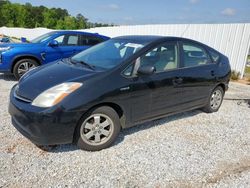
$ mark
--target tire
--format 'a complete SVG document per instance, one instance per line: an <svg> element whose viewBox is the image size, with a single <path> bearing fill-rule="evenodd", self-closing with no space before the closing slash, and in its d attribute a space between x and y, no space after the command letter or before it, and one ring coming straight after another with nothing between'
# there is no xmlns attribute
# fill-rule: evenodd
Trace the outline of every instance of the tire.
<svg viewBox="0 0 250 188"><path fill-rule="evenodd" d="M118 136L121 128L120 120L118 115L115 110L110 107L106 106L105 106L94 109L93 111L92 111L86 114L79 125L77 129L76 140L78 148L89 151L96 151L104 149L110 146L111 146Z"/></svg>
<svg viewBox="0 0 250 188"><path fill-rule="evenodd" d="M202 110L208 113L210 113L217 112L219 109L221 105L223 100L224 94L225 93L222 87L220 86L219 86L215 88L211 93L208 101L206 105Z"/></svg>
<svg viewBox="0 0 250 188"><path fill-rule="evenodd" d="M38 62L32 59L22 59L18 61L17 61L15 65L14 64L13 73L14 75L17 80L19 80L23 74L24 74L29 71L29 70L38 66L39 66Z"/></svg>

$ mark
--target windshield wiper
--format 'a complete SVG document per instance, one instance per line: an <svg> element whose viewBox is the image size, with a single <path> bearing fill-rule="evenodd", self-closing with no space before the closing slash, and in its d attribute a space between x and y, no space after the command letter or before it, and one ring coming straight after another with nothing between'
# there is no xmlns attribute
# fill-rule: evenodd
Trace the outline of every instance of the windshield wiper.
<svg viewBox="0 0 250 188"><path fill-rule="evenodd" d="M79 63L86 66L87 67L92 70L95 70L95 66L93 65L91 65L83 61L78 61L70 59L71 62L75 64L75 63Z"/></svg>

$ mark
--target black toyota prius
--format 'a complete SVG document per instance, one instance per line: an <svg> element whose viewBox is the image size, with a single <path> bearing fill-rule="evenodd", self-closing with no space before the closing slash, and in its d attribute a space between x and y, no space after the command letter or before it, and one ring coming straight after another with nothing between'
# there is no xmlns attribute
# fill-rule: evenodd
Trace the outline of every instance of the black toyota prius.
<svg viewBox="0 0 250 188"><path fill-rule="evenodd" d="M69 143L76 143L82 149L95 151L109 147L116 140L121 128L127 128L143 122L164 117L168 115L199 108L209 113L219 111L225 92L228 88L228 84L230 76L230 65L227 57L215 50L201 43L188 39L172 37L154 36L123 36L114 38L88 49L68 59L64 59L32 70L24 75L12 89L10 96L9 110L13 124L20 132L34 143L40 145L49 145Z"/></svg>

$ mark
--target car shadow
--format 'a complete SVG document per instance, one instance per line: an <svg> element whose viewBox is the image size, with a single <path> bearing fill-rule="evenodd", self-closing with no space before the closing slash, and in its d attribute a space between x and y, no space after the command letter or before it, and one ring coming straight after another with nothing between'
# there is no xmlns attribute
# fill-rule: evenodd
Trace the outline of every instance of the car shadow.
<svg viewBox="0 0 250 188"><path fill-rule="evenodd" d="M178 114L169 116L159 119L152 121L146 122L148 123L139 124L133 127L121 130L121 131L118 137L115 142L111 147L114 146L118 145L123 141L126 136L134 134L140 131L143 131L154 127L163 126L168 126L164 124L178 120L183 119L194 116L203 112L200 110L192 110L194 111L185 112ZM46 146L39 146L41 147L38 147L44 151L52 153L57 153L68 152L72 151L79 150L76 145L72 144L62 144L64 145Z"/></svg>
<svg viewBox="0 0 250 188"><path fill-rule="evenodd" d="M0 74L0 79L7 81L17 81L17 79L13 76L15 75L5 73L1 73L3 74Z"/></svg>

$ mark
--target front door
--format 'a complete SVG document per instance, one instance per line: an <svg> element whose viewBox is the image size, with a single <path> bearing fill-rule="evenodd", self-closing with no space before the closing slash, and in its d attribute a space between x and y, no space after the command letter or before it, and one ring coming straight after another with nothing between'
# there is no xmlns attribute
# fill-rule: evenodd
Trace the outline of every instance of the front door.
<svg viewBox="0 0 250 188"><path fill-rule="evenodd" d="M179 52L177 42L169 41L155 47L145 54L141 56L137 62L137 69L142 66L154 66L156 70L152 75L138 75L134 78L134 82L131 89L132 90L131 95L133 101L132 104L132 118L134 122L142 121L147 119L152 118L173 112L178 111L181 101L182 96L181 92L181 88L175 83L179 82L177 78L180 77L178 68L179 64Z"/></svg>
<svg viewBox="0 0 250 188"><path fill-rule="evenodd" d="M60 45L52 47L48 45L45 50L45 56L44 54L45 61L46 63L54 61L58 59L67 58L72 56L79 52L78 48L78 44L79 36L75 34L66 34L64 35L59 36L53 40L56 40L59 44Z"/></svg>

